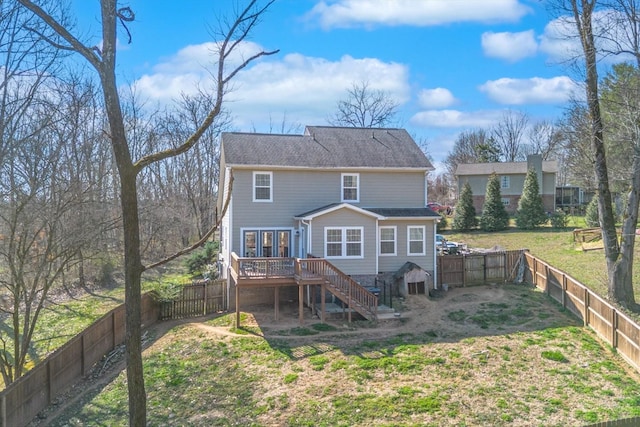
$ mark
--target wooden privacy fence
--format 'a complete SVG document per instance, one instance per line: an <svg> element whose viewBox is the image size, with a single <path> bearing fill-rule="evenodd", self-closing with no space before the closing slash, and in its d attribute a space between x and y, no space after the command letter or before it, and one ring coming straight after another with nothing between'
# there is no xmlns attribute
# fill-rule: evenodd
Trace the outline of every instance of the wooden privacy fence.
<svg viewBox="0 0 640 427"><path fill-rule="evenodd" d="M52 402L56 397L85 376L94 365L105 355L124 342L125 332L125 306L120 305L102 317L49 356L24 375L0 392L0 427L25 426ZM144 329L158 320L158 306L149 293L142 295L142 322Z"/></svg>
<svg viewBox="0 0 640 427"><path fill-rule="evenodd" d="M640 371L640 326L624 314L576 280L563 272L538 259L529 253L524 253L526 265L524 280L545 291L548 295L577 316L583 320L585 326L592 328L605 342L615 348L620 355L637 370Z"/></svg>
<svg viewBox="0 0 640 427"><path fill-rule="evenodd" d="M222 311L227 309L227 295L226 280L218 280L214 281L206 281L183 286L181 292L176 298L169 301L161 301L159 304L160 316L160 320L176 319L201 316L216 312Z"/></svg>
<svg viewBox="0 0 640 427"><path fill-rule="evenodd" d="M486 283L512 281L516 279L518 264L525 250L520 250L480 253L476 253L457 255L445 255L437 257L437 271L439 284L445 284L449 287L461 287Z"/></svg>

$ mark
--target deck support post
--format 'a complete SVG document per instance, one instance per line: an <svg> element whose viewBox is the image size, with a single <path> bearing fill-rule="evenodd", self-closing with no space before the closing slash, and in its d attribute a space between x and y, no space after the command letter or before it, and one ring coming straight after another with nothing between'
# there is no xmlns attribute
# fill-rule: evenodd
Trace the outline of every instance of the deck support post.
<svg viewBox="0 0 640 427"><path fill-rule="evenodd" d="M320 315L322 324L323 323L325 323L326 319L326 286L324 282L321 285L321 315Z"/></svg>
<svg viewBox="0 0 640 427"><path fill-rule="evenodd" d="M236 282L235 291L235 296L236 316L236 328L240 328L240 304L239 287L237 283Z"/></svg>
<svg viewBox="0 0 640 427"><path fill-rule="evenodd" d="M299 285L299 319L300 325L303 325L304 323L304 285Z"/></svg>
<svg viewBox="0 0 640 427"><path fill-rule="evenodd" d="M278 321L279 319L279 287L276 286L274 289L274 302L275 320Z"/></svg>

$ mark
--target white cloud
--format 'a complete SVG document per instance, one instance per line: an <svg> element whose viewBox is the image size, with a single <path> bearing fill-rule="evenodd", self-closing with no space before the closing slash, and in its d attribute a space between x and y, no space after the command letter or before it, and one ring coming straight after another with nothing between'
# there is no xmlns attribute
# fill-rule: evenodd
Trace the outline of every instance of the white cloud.
<svg viewBox="0 0 640 427"><path fill-rule="evenodd" d="M465 112L457 110L430 110L420 112L414 115L410 120L413 125L430 128L487 128L491 126L502 117L503 111L497 111L489 110L483 111Z"/></svg>
<svg viewBox="0 0 640 427"><path fill-rule="evenodd" d="M515 62L524 58L533 56L536 54L538 46L535 38L535 34L533 30L530 30L516 33L506 32L495 33L491 32L482 33L481 42L483 50L486 56L504 59L511 62Z"/></svg>
<svg viewBox="0 0 640 427"><path fill-rule="evenodd" d="M449 107L457 103L457 100L449 90L445 88L436 88L432 89L424 89L419 92L418 97L420 106L427 109L440 109Z"/></svg>
<svg viewBox="0 0 640 427"><path fill-rule="evenodd" d="M340 27L367 26L377 25L384 26L408 25L419 26L429 26L444 25L461 22L480 22L484 23L507 22L514 22L530 12L530 8L524 5L518 0L408 0L383 1L377 0L340 0L332 2L321 1L308 13L307 18L313 20L317 19L321 26L326 29Z"/></svg>
<svg viewBox="0 0 640 427"><path fill-rule="evenodd" d="M541 104L558 104L566 102L576 97L578 86L573 80L566 76L560 76L548 79L536 77L527 79L502 78L497 80L487 82L479 87L482 92L486 93L488 97L497 102L506 105Z"/></svg>
<svg viewBox="0 0 640 427"><path fill-rule="evenodd" d="M394 101L403 104L409 100L408 67L402 64L384 62L375 58L356 58L346 55L335 61L298 54L289 54L281 58L268 57L243 70L233 79L231 90L226 96L226 106L235 118L235 125L241 130L259 129L260 124L269 123L275 117L286 114L288 120L305 124L323 124L335 107L338 100L344 98L348 89L356 82L368 81L370 89L388 92ZM183 93L195 93L198 87L213 87L213 79L203 66L211 60L211 52L215 44L204 44L185 48L155 67L153 74L145 75L136 82L137 89L141 95L160 102L168 102ZM255 51L259 46L251 44L243 48L244 52Z"/></svg>
<svg viewBox="0 0 640 427"><path fill-rule="evenodd" d="M609 64L634 60L630 55L626 54L611 55L603 52L614 52L622 50L630 51L634 48L627 45L629 27L626 18L618 12L611 10L601 10L594 13L593 18L593 31L596 36L595 41L598 51L598 59ZM580 39L577 34L574 17L570 16L562 16L551 21L545 27L544 32L540 38L540 51L546 53L553 62L559 63L579 60L582 66L583 53ZM613 40L620 41L620 45L616 44Z"/></svg>

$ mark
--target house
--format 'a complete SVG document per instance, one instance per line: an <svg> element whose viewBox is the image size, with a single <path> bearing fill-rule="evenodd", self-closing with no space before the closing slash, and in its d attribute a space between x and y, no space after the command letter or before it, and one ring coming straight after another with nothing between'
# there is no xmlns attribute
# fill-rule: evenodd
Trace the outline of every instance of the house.
<svg viewBox="0 0 640 427"><path fill-rule="evenodd" d="M222 134L217 208L221 215L219 272L228 280L229 295L236 291L236 310L243 290L242 303L267 301L275 288L277 309L279 291L288 292L288 299L298 299L302 312L303 296L308 305L317 293L304 287L322 286L321 297L328 291L342 300L361 294L367 299L366 287L372 287L376 278L390 277L409 260L436 277L435 230L440 216L427 207L427 173L434 168L411 136L403 129L384 129L308 126L302 135L283 135L230 132Z"/></svg>
<svg viewBox="0 0 640 427"><path fill-rule="evenodd" d="M469 181L473 195L474 207L478 213L482 212L488 179L493 173L497 174L500 180L500 192L505 209L511 213L516 213L519 199L522 194L525 178L528 170L532 168L536 171L540 191L545 211L550 212L555 212L556 188L556 175L558 170L557 161L543 161L541 155L529 155L527 161L515 162L479 163L458 165L455 174L458 185L458 193L459 195L464 184Z"/></svg>

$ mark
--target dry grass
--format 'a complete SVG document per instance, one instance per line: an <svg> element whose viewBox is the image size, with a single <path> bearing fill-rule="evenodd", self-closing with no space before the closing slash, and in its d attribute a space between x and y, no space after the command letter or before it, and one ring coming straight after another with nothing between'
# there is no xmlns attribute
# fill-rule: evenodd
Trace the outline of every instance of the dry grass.
<svg viewBox="0 0 640 427"><path fill-rule="evenodd" d="M181 325L160 336L144 354L150 425L201 426L251 425L258 426L455 426L567 426L640 415L640 388L637 377L617 355L602 346L591 332L579 326L579 321L539 292L524 286L503 285L451 290L441 301L418 296L409 299L402 320L373 327L339 324L297 326L295 308L283 306L281 322L272 322L270 310L244 314L242 331L227 327L233 315L199 323ZM126 423L126 384L124 372L104 388L87 394L84 402L56 420L46 420L47 425L57 426L121 425Z"/></svg>

